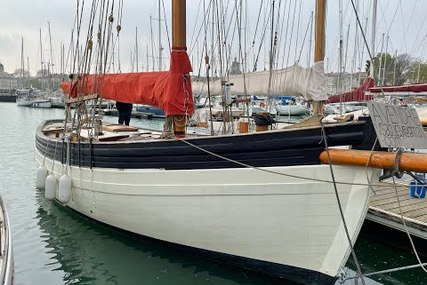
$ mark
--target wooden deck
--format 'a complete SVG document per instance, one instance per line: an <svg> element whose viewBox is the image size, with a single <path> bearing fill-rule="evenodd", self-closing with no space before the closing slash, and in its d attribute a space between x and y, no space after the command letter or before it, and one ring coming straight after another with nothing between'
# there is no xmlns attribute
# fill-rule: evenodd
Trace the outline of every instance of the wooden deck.
<svg viewBox="0 0 427 285"><path fill-rule="evenodd" d="M382 187L373 187L376 193L372 197L367 217L367 219L401 231L405 231L401 215L402 214L405 220L409 232L414 235L427 240L427 198L420 199L411 197L408 184L397 184L397 182L395 187L392 183L382 183ZM401 207L400 209L396 195L396 189L397 191Z"/></svg>

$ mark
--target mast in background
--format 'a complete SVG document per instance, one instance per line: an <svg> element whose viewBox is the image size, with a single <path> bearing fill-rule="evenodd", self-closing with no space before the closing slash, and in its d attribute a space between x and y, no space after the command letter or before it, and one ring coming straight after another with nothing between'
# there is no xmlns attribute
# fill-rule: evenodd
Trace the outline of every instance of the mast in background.
<svg viewBox="0 0 427 285"><path fill-rule="evenodd" d="M159 48L159 63L158 70L161 71L162 69L162 51L163 49L161 39L161 0L158 0L158 24Z"/></svg>
<svg viewBox="0 0 427 285"><path fill-rule="evenodd" d="M372 5L372 18L371 45L371 51L370 51L372 58L375 57L375 46L376 32L376 28L377 8L377 0L373 0ZM375 73L374 66L373 62L371 62L370 67L370 75L373 79Z"/></svg>

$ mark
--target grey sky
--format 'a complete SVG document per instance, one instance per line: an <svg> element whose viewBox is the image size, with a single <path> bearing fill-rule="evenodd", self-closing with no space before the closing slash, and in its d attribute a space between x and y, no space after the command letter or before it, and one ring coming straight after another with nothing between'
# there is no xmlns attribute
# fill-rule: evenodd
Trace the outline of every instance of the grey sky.
<svg viewBox="0 0 427 285"><path fill-rule="evenodd" d="M20 67L21 35L24 40L25 67L29 57L30 71L34 74L36 70L40 69L40 56L39 29L42 28L42 35L43 53L45 58L49 58L49 42L47 21L51 24L52 42L56 68L59 69L60 53L60 44L63 43L68 48L74 19L77 0L0 0L1 4L0 15L0 62L4 64L7 72L11 72ZM381 48L382 33L389 34L388 52L409 53L413 56L425 59L426 55L426 28L427 0L378 0L377 53ZM150 25L150 15L157 19L157 0L124 0L123 17L120 47L120 54L122 71L131 71L130 54L134 51L135 26L139 26L140 66L146 66L147 47L151 54ZM338 0L330 0L328 3L327 24L326 66L330 71L336 69L338 57L339 10ZM292 48L292 57L299 53L295 50L301 45L310 14L314 7L315 0L304 0L300 7L299 0L282 0L282 7L288 6L292 9L301 9L299 21L300 25L298 38L294 35L295 48ZM343 0L344 19L343 32L345 37L350 24L350 34L348 42L347 62L348 70L351 64L355 42L354 32L355 20L350 0ZM196 24L197 13L200 1L196 0L187 0L188 23L187 32L188 46L194 44L194 33L201 25L200 14ZM249 38L252 38L260 4L259 0L248 0L248 28ZM359 0L360 16L363 23L368 19L368 33L370 33L371 0ZM201 51L194 48L192 52L193 65L197 65ZM162 26L164 53L168 53L165 28ZM169 0L164 0L166 8L166 16L170 18L170 5ZM153 33L157 38L157 23L153 23ZM87 0L85 5L89 6L91 1ZM204 39L199 38L199 46ZM293 17L295 24L298 17ZM295 37L300 41L295 43ZM367 58L366 50L363 56ZM157 53L157 39L155 49ZM167 67L168 61L163 65ZM276 0L276 6L280 2ZM251 41L248 38L248 46Z"/></svg>

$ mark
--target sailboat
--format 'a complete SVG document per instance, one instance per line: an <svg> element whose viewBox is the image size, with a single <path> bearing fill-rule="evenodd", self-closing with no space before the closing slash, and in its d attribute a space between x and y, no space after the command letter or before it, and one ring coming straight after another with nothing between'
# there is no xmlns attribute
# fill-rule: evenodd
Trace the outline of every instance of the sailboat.
<svg viewBox="0 0 427 285"><path fill-rule="evenodd" d="M329 165L321 163L319 156L326 146L368 150L373 148L376 136L369 117L358 121L327 125L309 124L295 128L241 134L210 136L185 135L185 120L194 110L190 77L191 65L186 52L185 19L186 0L173 0L172 4L173 24L171 63L170 71L158 72L89 75L82 74L63 84L68 104L81 104L92 97L159 106L166 112L165 132L155 132L114 125L102 125L99 118L75 115L73 119L43 121L37 129L35 157L39 167L37 174L37 187L45 189L45 198L52 199L92 219L120 229L194 250L228 263L282 277L305 284L332 284L345 264L365 218L370 197L369 182L378 181L380 170L360 166L336 165L333 169L337 182L336 193ZM310 75L322 68L323 49L322 44L316 50L317 66L306 74ZM343 216L340 215L336 194L340 197ZM323 38L324 26L318 30L317 38ZM319 10L324 12L324 1L319 1ZM317 90L323 86L309 86ZM347 240L346 229L351 240Z"/></svg>

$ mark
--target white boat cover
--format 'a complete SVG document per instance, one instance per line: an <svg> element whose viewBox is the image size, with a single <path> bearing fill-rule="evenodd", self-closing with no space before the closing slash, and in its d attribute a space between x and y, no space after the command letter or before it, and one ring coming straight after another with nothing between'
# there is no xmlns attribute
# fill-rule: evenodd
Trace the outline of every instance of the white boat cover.
<svg viewBox="0 0 427 285"><path fill-rule="evenodd" d="M231 94L237 95L272 96L296 96L300 95L304 96L306 100L322 101L327 100L326 85L326 77L324 71L324 62L320 61L315 63L311 68L306 68L296 65L285 69L275 70L272 73L270 90L269 87L269 81L270 71L265 71L234 75L230 75L228 83L233 84L231 87ZM198 94L207 95L207 86L206 82L192 82L193 94ZM218 95L223 93L221 89L221 79L210 81L210 91L211 95Z"/></svg>

